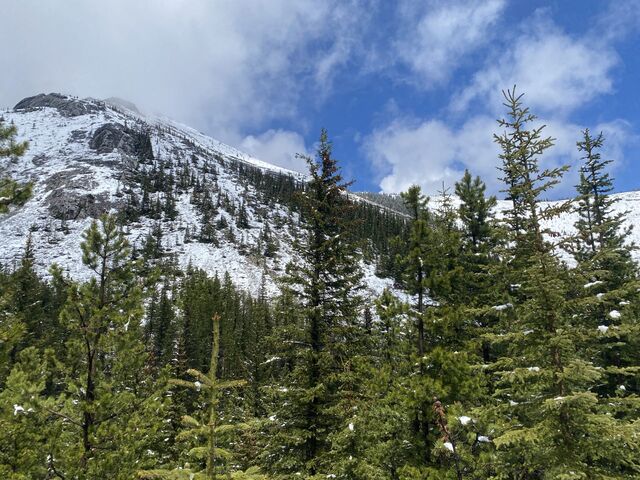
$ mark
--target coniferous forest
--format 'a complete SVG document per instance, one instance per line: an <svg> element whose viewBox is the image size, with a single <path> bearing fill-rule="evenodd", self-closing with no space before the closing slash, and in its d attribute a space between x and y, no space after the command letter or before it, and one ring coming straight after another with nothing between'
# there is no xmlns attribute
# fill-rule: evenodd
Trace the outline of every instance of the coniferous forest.
<svg viewBox="0 0 640 480"><path fill-rule="evenodd" d="M603 135L585 130L575 145L582 159L574 199L543 205L568 168L543 169L541 161L554 144L515 88L504 92L504 115L498 122L494 139L500 149L499 174L509 206L498 218L495 197L487 195L484 181L469 171L454 185L431 200L415 185L401 195L402 206L381 210L347 195L350 183L343 178L326 132L322 131L315 156L307 159L310 179L304 186L263 181L259 170L248 172L301 213L298 258L282 272L279 296L251 295L236 287L232 276L212 276L194 267L183 268L155 253L152 237L143 252L133 250L123 232L125 217L141 213L134 204L118 215L102 215L85 231L80 246L83 263L94 273L89 281L75 281L54 264L45 277L36 272L30 238L18 263L0 268L0 479L257 479L454 480L621 479L640 478L640 280L622 214L614 212L609 160L602 157ZM397 289L369 299L362 287L362 256L375 260L379 274L394 279ZM31 187L6 178L0 184L0 212L28 200ZM561 238L548 228L552 219L569 210L577 213L576 236ZM0 156L21 156L28 145L15 143L16 128L0 125ZM176 215L170 198L162 209Z"/></svg>

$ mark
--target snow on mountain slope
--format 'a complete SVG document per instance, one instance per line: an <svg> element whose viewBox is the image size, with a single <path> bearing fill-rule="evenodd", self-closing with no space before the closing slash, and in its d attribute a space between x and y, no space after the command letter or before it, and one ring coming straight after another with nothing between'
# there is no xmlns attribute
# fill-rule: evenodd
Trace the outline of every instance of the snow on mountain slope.
<svg viewBox="0 0 640 480"><path fill-rule="evenodd" d="M117 99L102 101L51 94L32 97L19 103L19 109L0 112L0 116L16 125L21 140L28 140L30 144L27 154L20 159L2 159L3 167L18 180L34 182L34 194L27 204L0 217L0 264L12 264L22 256L27 236L32 233L37 268L44 273L55 261L74 278L85 278L90 274L82 264L80 247L82 233L101 211L122 212L129 194L142 198L140 174L148 175L160 162L167 174L177 178L183 168L191 168L191 179L188 187L176 189L175 198L176 219L140 217L127 222L125 233L136 248L142 248L148 235L155 229L161 231L164 253L175 253L181 265L193 264L212 274L228 272L238 286L256 294L263 281L269 295L278 292L277 282L287 263L296 259L295 240L301 234L298 215L278 199L268 198L256 185L246 170L251 168L297 182L305 181L305 175L263 162L188 127L166 119L143 116L132 105ZM203 242L193 233L202 231L204 216L194 199L193 178L206 187L216 208L212 222L216 223L216 242ZM629 212L629 222L635 225L640 219L640 192L616 194L620 201L615 208ZM373 265L365 265L365 281L372 294L378 294L393 282L375 276ZM568 214L555 220L550 226L562 235L572 233L576 215ZM269 231L277 247L275 254L265 255L263 243L265 230ZM167 195L163 190L151 193L150 202L164 202ZM246 208L246 226L238 227L237 212ZM640 232L637 228L630 240L640 244ZM373 195L360 201L380 205ZM399 211L403 208L384 205L388 209ZM499 210L507 208L506 202L500 202Z"/></svg>
<svg viewBox="0 0 640 480"><path fill-rule="evenodd" d="M618 200L613 207L614 213L626 213L626 224L633 226L631 233L627 241L629 245L634 244L640 246L640 191L627 192L612 194L612 197ZM563 214L549 221L545 221L545 227L557 234L557 238L565 238L576 233L574 225L578 218L577 212L572 211ZM499 211L503 211L511 207L507 201L499 201L497 207ZM572 261L566 252L560 252L562 258L571 265ZM632 250L632 256L638 261L640 261L640 250ZM563 202L548 202L544 205L558 204Z"/></svg>
<svg viewBox="0 0 640 480"><path fill-rule="evenodd" d="M122 209L127 192L142 196L140 186L131 181L131 171L151 171L153 162L143 157L152 155L156 161L162 159L168 175L176 176L188 164L192 177L211 187L211 197L221 205L212 221L226 225L217 233L215 243L204 243L192 237L203 227L203 213L193 202L193 188L176 190L175 203L177 213L176 220L141 218L128 223L124 230L132 245L140 249L153 228L161 228L164 251L176 253L181 265L193 264L212 274L228 272L238 286L256 293L264 281L268 294L278 292L277 279L288 262L295 258L294 241L300 232L298 215L276 200L267 200L241 172L241 164L300 182L305 180L305 175L263 162L183 125L165 119L145 117L132 109L92 99L81 100L56 94L36 96L19 103L20 109L0 112L5 121L15 123L20 140L29 140L29 151L21 159L3 160L3 166L17 180L34 182L33 197L23 206L0 217L0 263L11 264L22 256L27 236L32 233L37 268L44 273L54 261L75 278L86 278L90 272L82 265L80 247L83 232L101 211L117 212ZM392 282L374 276L374 266L366 265L366 281L375 295ZM273 256L263 255L258 248L266 228L270 231L278 250ZM234 213L245 207L248 225L239 229ZM159 192L152 195L150 201L163 202L166 196Z"/></svg>

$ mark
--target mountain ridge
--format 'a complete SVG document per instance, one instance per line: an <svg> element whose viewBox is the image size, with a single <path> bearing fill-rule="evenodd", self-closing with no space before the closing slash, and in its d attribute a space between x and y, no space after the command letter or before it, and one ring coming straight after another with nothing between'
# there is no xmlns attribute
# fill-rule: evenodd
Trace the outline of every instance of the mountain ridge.
<svg viewBox="0 0 640 480"><path fill-rule="evenodd" d="M278 277L283 273L287 263L296 259L296 243L299 239L300 216L286 199L307 179L306 175L264 162L178 122L169 119L143 115L132 103L119 99L82 99L60 94L41 94L20 100L15 108L1 113L4 119L17 125L19 139L31 142L24 158L4 160L6 171L18 180L34 182L34 195L28 203L0 217L0 263L10 265L20 259L29 233L33 239L37 268L43 274L55 261L72 276L82 278L89 274L80 261L79 245L82 233L101 212L132 212L124 230L135 249L141 250L148 247L150 235L158 234L162 245L160 256L175 254L180 265L201 267L210 274L228 272L240 287L255 293L264 285L270 295L278 293ZM363 192L350 194L351 198L391 216L405 216L397 197ZM630 211L628 221L632 226L640 221L640 192L626 192L613 195L621 200L616 207L619 211ZM364 264L365 282L373 295L393 285L392 280L376 277L376 263L371 258ZM554 220L549 226L563 236L571 234L576 218L572 212ZM135 208L153 210L152 214L136 215ZM498 213L508 207L508 202L499 201ZM631 240L640 244L640 232L635 231ZM174 209L172 215L166 215L166 209Z"/></svg>
<svg viewBox="0 0 640 480"><path fill-rule="evenodd" d="M2 113L4 120L16 124L19 140L29 140L29 149L23 157L6 161L6 171L17 180L34 182L33 196L26 204L0 217L0 236L5 240L0 247L0 263L12 265L22 256L27 236L32 235L37 269L43 274L55 261L71 276L82 278L89 274L80 261L79 247L83 232L100 212L126 212L133 197L140 204L148 193L151 209L161 204L162 213L154 212L155 218L133 215L124 230L135 249L142 250L155 229L161 232L163 254L177 254L178 263L202 268L211 274L228 272L240 287L255 293L265 284L269 294L277 294L279 277L288 262L296 258L295 244L299 239L299 215L282 201L290 189L306 181L306 175L264 162L186 126L170 120L145 116L129 108L94 99L80 99L59 94L42 94L19 101L15 108ZM367 284L375 294L392 285L390 280L376 278L372 262L364 265ZM164 208L171 200L175 214L169 219ZM265 256L266 241L277 247ZM166 183L145 188L144 183L158 181ZM212 236L201 241L205 227ZM272 196L269 190L279 190Z"/></svg>

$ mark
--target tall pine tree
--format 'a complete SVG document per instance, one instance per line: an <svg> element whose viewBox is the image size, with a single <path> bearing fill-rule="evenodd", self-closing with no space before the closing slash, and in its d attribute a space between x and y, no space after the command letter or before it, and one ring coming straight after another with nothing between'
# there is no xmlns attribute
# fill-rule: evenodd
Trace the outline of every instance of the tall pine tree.
<svg viewBox="0 0 640 480"><path fill-rule="evenodd" d="M274 414L284 426L277 435L272 458L274 471L285 474L300 473L304 478L331 473L330 454L332 449L331 434L344 428L343 390L355 388L350 383L351 361L361 341L362 326L359 322L359 304L358 288L361 276L359 253L352 236L355 231L347 213L352 207L347 195L348 184L343 182L325 130L322 130L315 160L304 156L309 166L310 179L302 198L302 208L305 232L304 240L300 246L301 265L289 265L287 282L292 293L299 301L302 315L300 328L294 331L298 335L287 340L301 347L295 351L294 366L283 382L284 407Z"/></svg>
<svg viewBox="0 0 640 480"><path fill-rule="evenodd" d="M91 279L83 284L71 283L66 303L60 317L67 339L63 347L56 353L58 369L52 372L57 384L56 393L40 404L38 409L50 416L52 436L51 441L52 454L58 461L58 468L66 477L98 478L131 478L135 465L151 461L147 453L158 446L163 427L156 415L164 408L165 398L144 367L147 363L140 324L143 310L141 292L130 261L130 249L126 240L118 230L115 217L104 215L99 221L94 221L86 232L82 243L83 263L92 273Z"/></svg>

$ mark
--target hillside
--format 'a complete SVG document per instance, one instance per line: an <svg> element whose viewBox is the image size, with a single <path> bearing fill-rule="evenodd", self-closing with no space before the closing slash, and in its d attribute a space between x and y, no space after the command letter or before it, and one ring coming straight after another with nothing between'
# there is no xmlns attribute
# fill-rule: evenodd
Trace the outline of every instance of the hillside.
<svg viewBox="0 0 640 480"><path fill-rule="evenodd" d="M237 285L255 293L263 282L269 294L278 292L277 279L288 263L296 258L295 244L299 233L299 219L293 199L305 179L304 175L263 162L190 128L167 119L144 116L132 104L116 99L105 100L79 99L57 94L41 95L21 100L13 110L2 112L2 118L17 125L20 139L29 141L29 149L25 157L7 162L6 169L17 180L34 182L34 195L26 205L0 217L0 263L11 265L21 256L29 232L32 237L38 269L44 273L54 261L74 277L82 278L88 274L81 261L81 235L93 218L105 211L117 212L122 216L127 236L137 250L155 249L154 257L175 256L181 266L192 264L212 274L229 272ZM367 215L381 215L388 220L404 213L399 196L361 193L356 198L369 208ZM635 224L640 218L640 192L620 193L617 208L630 211L629 221ZM365 282L373 294L378 294L392 282L375 276L374 254L365 266ZM557 220L553 228L564 235L572 232L574 216L566 215ZM374 233L378 221L365 220L368 238L374 235L383 243L387 233ZM640 243L639 231L630 240ZM499 209L506 208L506 202L500 202Z"/></svg>
<svg viewBox="0 0 640 480"><path fill-rule="evenodd" d="M20 139L30 141L26 156L6 164L8 172L17 180L34 182L34 195L27 204L0 218L0 263L10 264L21 256L29 232L32 237L38 269L44 273L54 261L75 278L89 274L81 264L80 237L93 218L105 211L119 212L125 219L127 237L136 249L149 248L149 240L160 239L162 248L155 256L175 255L182 266L191 264L212 274L229 272L238 286L256 292L264 279L268 294L277 292L277 278L288 262L295 258L295 243L299 230L299 217L292 202L294 193L305 179L304 175L263 162L183 125L164 119L142 116L132 105L113 101L83 100L56 94L29 97L18 103L15 109L1 113L3 118L17 126ZM365 265L366 282L375 294L391 283L375 277L373 265Z"/></svg>

